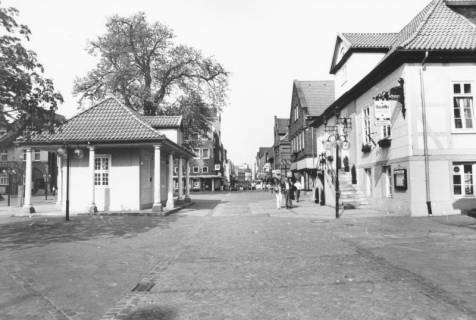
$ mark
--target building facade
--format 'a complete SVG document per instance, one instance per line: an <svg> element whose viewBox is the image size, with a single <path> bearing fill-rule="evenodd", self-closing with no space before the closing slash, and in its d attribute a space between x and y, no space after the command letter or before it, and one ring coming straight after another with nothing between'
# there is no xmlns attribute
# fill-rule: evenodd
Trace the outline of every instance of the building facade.
<svg viewBox="0 0 476 320"><path fill-rule="evenodd" d="M476 14L476 4L472 2L433 0L399 32L394 34L343 34L338 36L331 72L335 75L337 100L326 109L323 117L314 123L318 135L317 150L335 156L335 148L326 148L329 135L324 128L342 124L343 119L349 119L352 126L345 135L351 147L340 152L355 169L352 179L354 187L364 194L371 206L387 211L393 211L414 216L456 214L476 209L474 178L476 166L476 125L474 117L474 102L476 86ZM341 175L347 175L335 160L330 166ZM329 190L325 198L334 196L332 177L328 177Z"/></svg>
<svg viewBox="0 0 476 320"><path fill-rule="evenodd" d="M310 125L312 121L321 115L324 111L334 100L334 81L301 81L295 80L293 84L289 123L289 129L288 138L290 143L291 153L291 164L290 168L293 173L294 179L299 179L304 189L309 190L314 187L317 174L317 155L315 146L316 142L316 134L314 129Z"/></svg>
<svg viewBox="0 0 476 320"><path fill-rule="evenodd" d="M278 118L276 115L274 118L274 131L273 129L274 137L273 150L274 156L273 177L281 179L287 176L288 172L290 172L291 160L291 151L289 139L289 119L285 118Z"/></svg>

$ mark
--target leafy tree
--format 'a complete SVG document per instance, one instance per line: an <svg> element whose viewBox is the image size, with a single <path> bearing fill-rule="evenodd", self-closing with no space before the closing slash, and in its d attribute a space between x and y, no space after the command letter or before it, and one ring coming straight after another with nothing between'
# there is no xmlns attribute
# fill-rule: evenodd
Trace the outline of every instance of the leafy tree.
<svg viewBox="0 0 476 320"><path fill-rule="evenodd" d="M31 31L26 25L20 24L15 20L19 10L11 7L2 7L0 2L0 107L1 111L0 121L7 129L7 134L0 137L0 146L4 146L10 143L21 134L26 136L33 131L52 130L58 122L55 112L59 103L63 102L62 96L54 90L54 86L52 80L45 78L43 66L37 60L36 54L23 46L22 41L28 41Z"/></svg>
<svg viewBox="0 0 476 320"><path fill-rule="evenodd" d="M112 16L106 24L107 32L89 44L89 53L99 57L99 64L84 77L75 80L74 93L80 97L80 103L84 100L96 101L103 98L108 94L113 94L123 101L126 105L147 115L167 114L172 115L183 114L186 122L186 138L197 132L198 128L208 130L211 112L219 110L225 105L228 72L211 57L205 57L198 49L174 43L174 34L169 27L158 22L149 24L144 13L139 13L129 17Z"/></svg>
<svg viewBox="0 0 476 320"><path fill-rule="evenodd" d="M201 96L196 92L191 92L189 95L181 97L175 104L162 108L158 111L158 115L182 115L182 120L184 131L184 146L191 148L197 146L197 137L206 136L209 130L211 121L216 120L217 114L217 109L210 106L202 100Z"/></svg>

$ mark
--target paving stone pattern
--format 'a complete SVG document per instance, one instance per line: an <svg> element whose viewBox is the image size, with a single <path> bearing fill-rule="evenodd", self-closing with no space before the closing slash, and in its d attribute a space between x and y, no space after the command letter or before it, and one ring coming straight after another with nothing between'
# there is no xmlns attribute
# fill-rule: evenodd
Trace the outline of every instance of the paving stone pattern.
<svg viewBox="0 0 476 320"><path fill-rule="evenodd" d="M75 217L69 222L56 218L17 219L5 217L0 224L0 319L108 320L251 319L476 319L476 219L464 216L413 218L366 210L349 210L337 221L333 209L316 205L306 198L290 210L275 208L274 197L271 193L256 192L193 194L194 205L167 217L141 216Z"/></svg>
<svg viewBox="0 0 476 320"><path fill-rule="evenodd" d="M147 293L129 293L102 319L353 319L472 319L476 317L476 310L470 302L475 296L473 289L469 296L458 296L454 292L445 290L445 284L438 283L438 277L430 278L392 262L374 252L377 247L369 248L360 244L346 234L338 235L335 230L342 230L355 224L330 221L320 224L294 217L306 215L298 209L286 212L264 206L273 203L266 194L240 193L213 208L193 235L181 244L181 248L173 258L153 269L144 280L154 282L155 286ZM414 243L405 236L406 230L401 230L403 238L410 247ZM475 266L475 260L469 257L468 266ZM412 223L413 219L403 218L406 223ZM433 266L428 266L428 273L432 273ZM279 215L282 219L273 219L273 215ZM462 278L472 276L466 273Z"/></svg>

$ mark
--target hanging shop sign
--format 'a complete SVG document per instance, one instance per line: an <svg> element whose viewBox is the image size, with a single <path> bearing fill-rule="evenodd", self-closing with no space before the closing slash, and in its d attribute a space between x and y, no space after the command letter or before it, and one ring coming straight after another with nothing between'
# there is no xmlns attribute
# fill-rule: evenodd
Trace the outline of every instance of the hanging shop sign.
<svg viewBox="0 0 476 320"><path fill-rule="evenodd" d="M390 125L391 124L390 120L391 116L390 105L390 101L388 100L376 100L375 99L374 104L375 125L380 126Z"/></svg>
<svg viewBox="0 0 476 320"><path fill-rule="evenodd" d="M217 171L221 170L220 169L220 164L215 164L214 166L214 170Z"/></svg>

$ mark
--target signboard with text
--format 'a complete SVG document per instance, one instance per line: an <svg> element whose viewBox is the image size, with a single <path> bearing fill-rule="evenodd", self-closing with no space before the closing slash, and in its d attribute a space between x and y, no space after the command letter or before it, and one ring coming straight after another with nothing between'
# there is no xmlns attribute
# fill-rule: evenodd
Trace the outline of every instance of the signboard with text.
<svg viewBox="0 0 476 320"><path fill-rule="evenodd" d="M390 101L388 100L375 100L374 103L374 107L375 125L380 126L384 126L389 125L391 124L390 119L391 118Z"/></svg>

